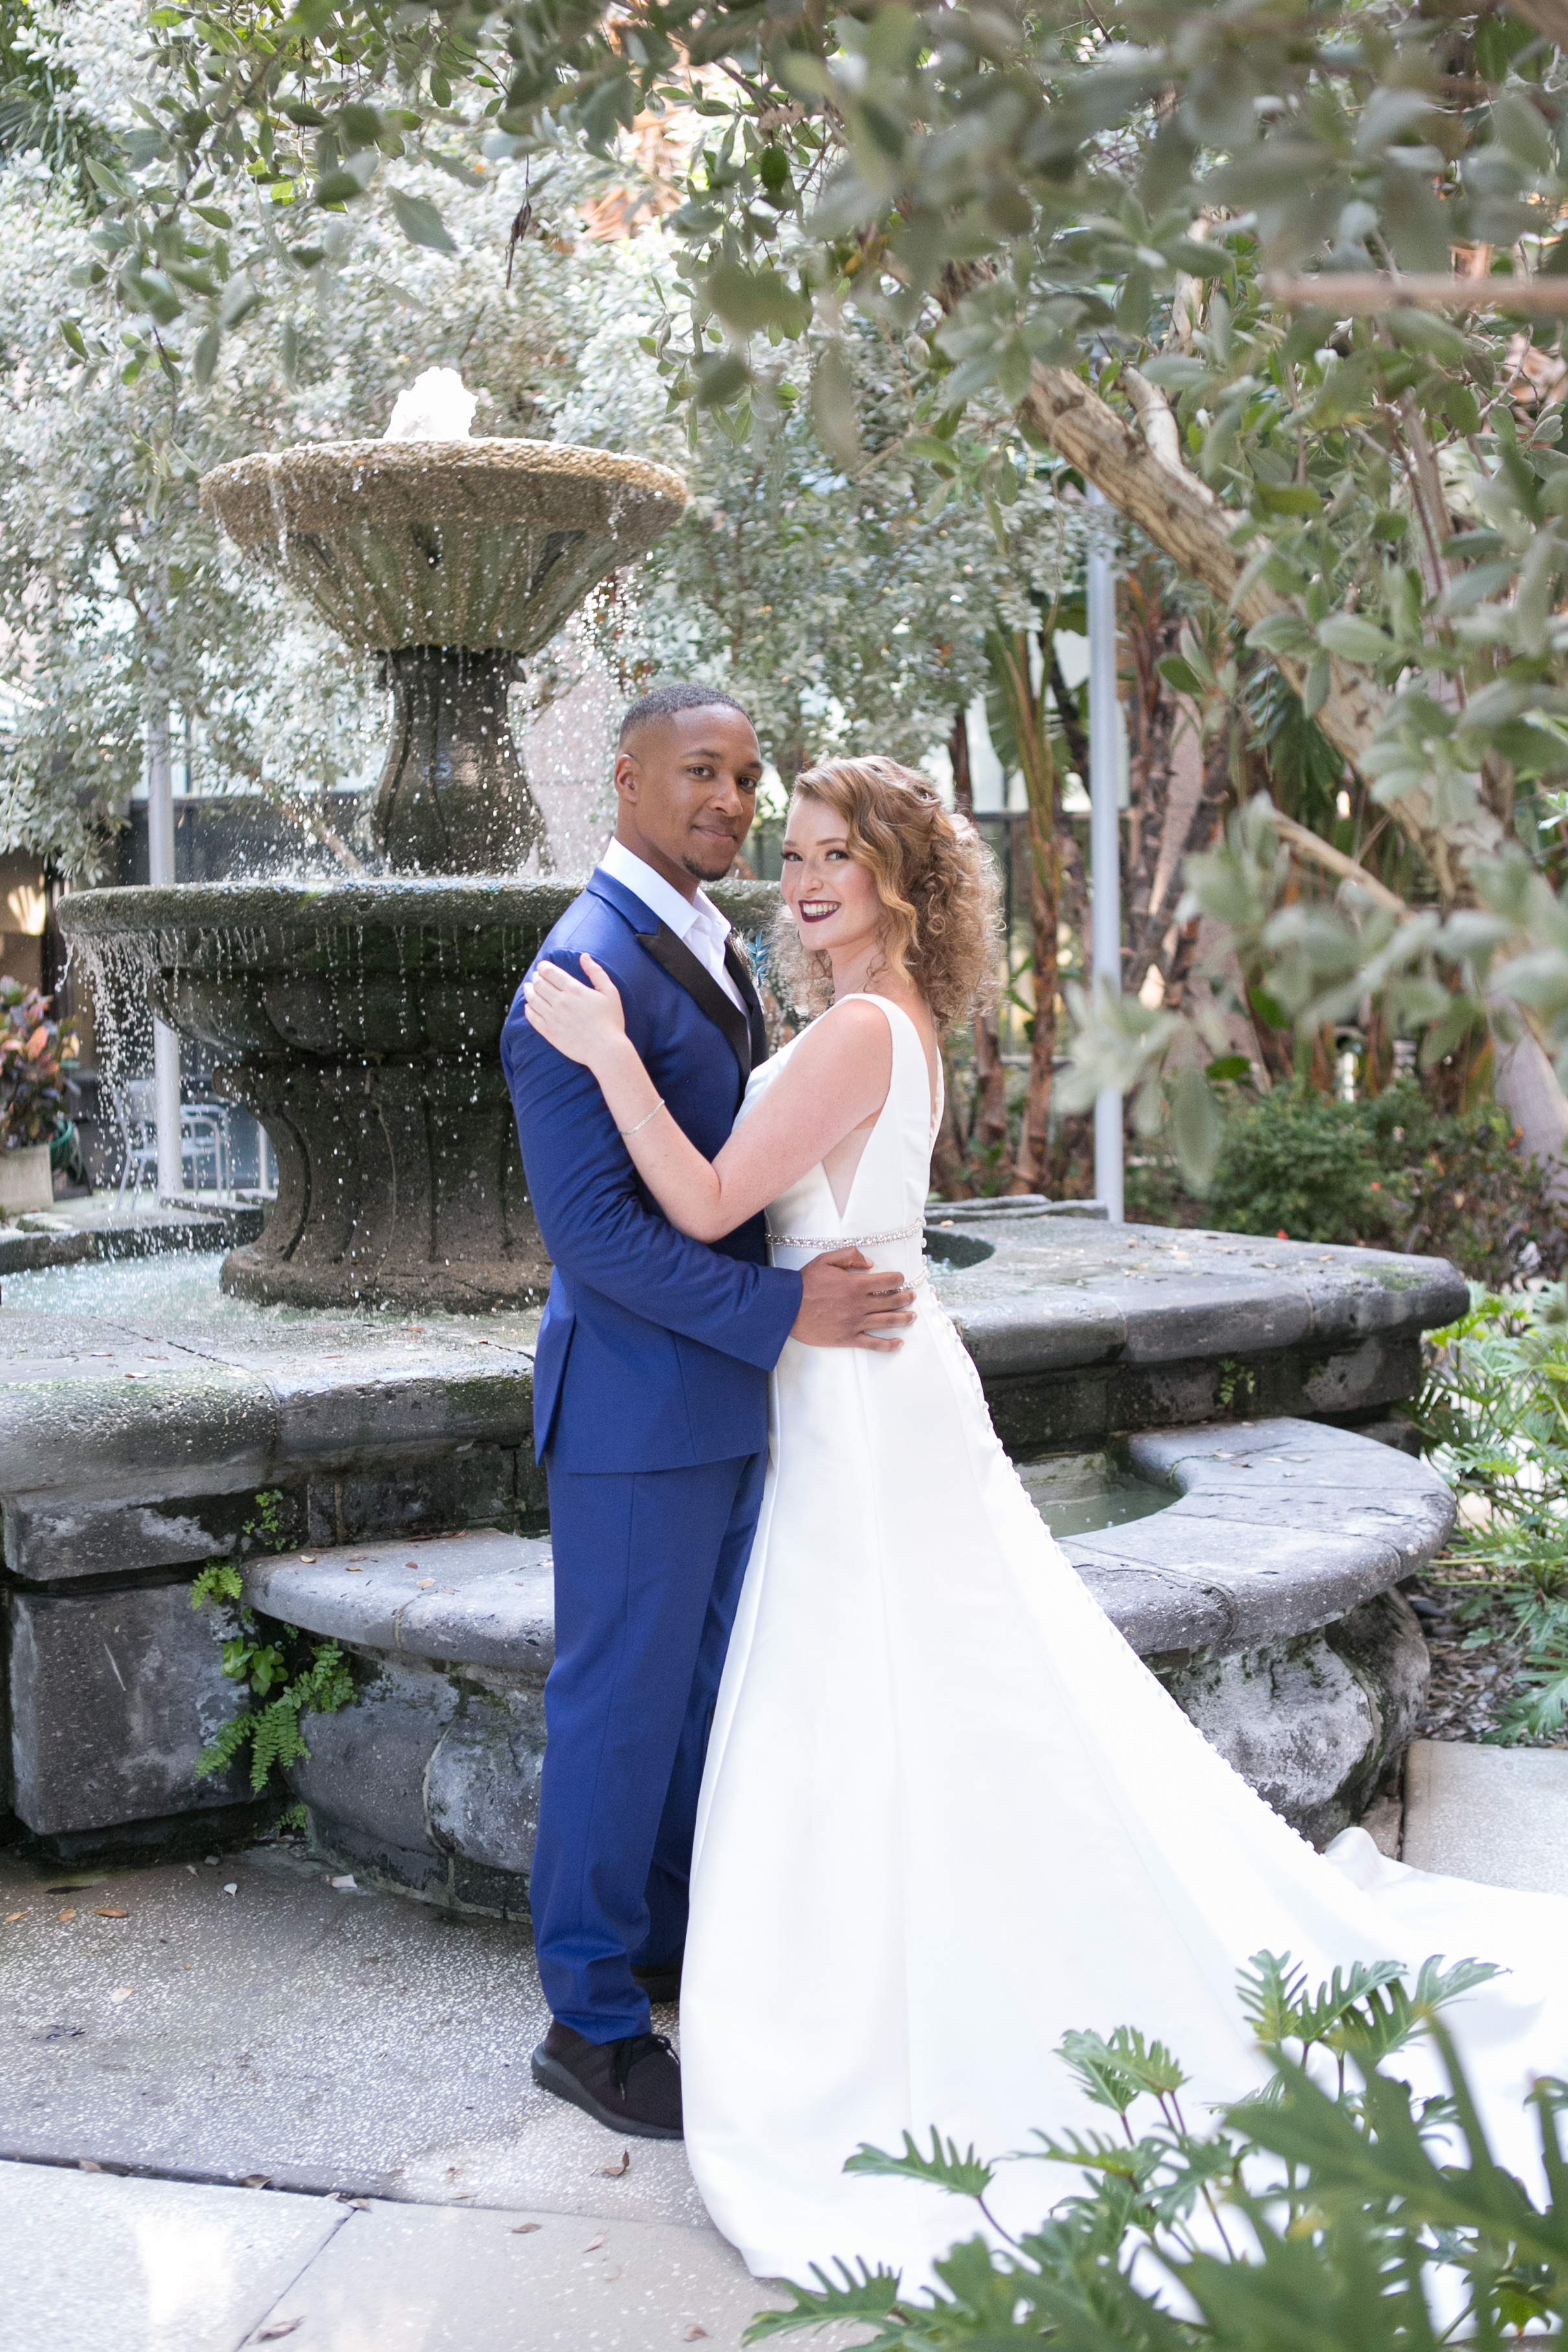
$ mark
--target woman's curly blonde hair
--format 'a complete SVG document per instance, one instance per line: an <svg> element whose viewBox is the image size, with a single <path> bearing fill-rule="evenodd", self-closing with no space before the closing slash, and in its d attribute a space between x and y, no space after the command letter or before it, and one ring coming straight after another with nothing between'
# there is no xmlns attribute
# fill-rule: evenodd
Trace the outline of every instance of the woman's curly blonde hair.
<svg viewBox="0 0 1568 2352"><path fill-rule="evenodd" d="M794 794L826 805L843 820L849 856L873 875L883 910L882 941L886 968L908 977L927 1004L940 1031L967 1016L994 992L999 949L999 880L994 862L972 824L946 810L930 780L886 757L829 760L801 772ZM774 946L776 966L787 991L802 1009L821 1010L832 998L828 955L809 951L786 909L779 910Z"/></svg>

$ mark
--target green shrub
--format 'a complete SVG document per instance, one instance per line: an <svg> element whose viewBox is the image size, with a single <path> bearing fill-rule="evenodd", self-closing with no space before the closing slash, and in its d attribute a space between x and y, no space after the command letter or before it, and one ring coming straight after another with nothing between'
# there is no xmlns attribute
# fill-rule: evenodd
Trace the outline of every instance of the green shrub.
<svg viewBox="0 0 1568 2352"><path fill-rule="evenodd" d="M1273 2078L1262 2095L1224 2109L1218 2127L1193 2130L1180 2107L1184 2074L1166 2049L1133 2029L1067 2035L1058 2053L1113 2128L1040 2140L1032 2158L1075 2168L1083 2184L1021 2238L968 2238L936 2263L937 2287L906 2294L894 2273L863 2267L793 2289L794 2308L758 2315L747 2343L836 2320L863 2322L880 2352L985 2352L1044 2341L1079 2352L1435 2352L1446 2343L1500 2347L1523 2331L1556 2338L1568 2308L1568 2169L1558 2120L1568 2107L1568 2085L1547 2077L1529 2091L1548 2185L1543 2204L1494 2160L1441 2010L1496 1970L1479 1962L1427 1960L1412 1987L1396 1963L1355 1968L1308 1996L1303 1970L1260 1952L1242 1977L1242 2003ZM986 2209L995 2167L934 2137L929 2154L908 2138L900 2156L863 2147L845 2169L930 2182ZM1385 2068L1419 2037L1434 2042L1449 2092L1425 2101ZM1450 2306L1433 2318L1440 2281Z"/></svg>
<svg viewBox="0 0 1568 2352"><path fill-rule="evenodd" d="M1207 1208L1209 1220L1220 1229L1288 1234L1292 1238L1320 1243L1360 1239L1394 1244L1401 1213L1363 1115L1364 1106L1329 1099L1300 1084L1260 1097L1228 1117Z"/></svg>
<svg viewBox="0 0 1568 2352"><path fill-rule="evenodd" d="M1492 1104L1448 1116L1433 1108L1415 1080L1402 1080L1375 1098L1350 1103L1329 1099L1301 1082L1260 1097L1232 1087L1214 1181L1201 1202L1189 1193L1167 1159L1135 1161L1128 1170L1127 1213L1135 1219L1343 1244L1364 1244L1450 1257L1471 1279L1498 1287L1528 1273L1561 1274L1568 1258L1568 1214L1549 1194L1550 1172L1520 1155L1507 1115Z"/></svg>

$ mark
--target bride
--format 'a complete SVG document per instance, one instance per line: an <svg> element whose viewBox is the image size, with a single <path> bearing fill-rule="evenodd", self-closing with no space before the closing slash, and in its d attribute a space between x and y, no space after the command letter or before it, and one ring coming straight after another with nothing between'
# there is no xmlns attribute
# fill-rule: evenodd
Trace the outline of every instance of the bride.
<svg viewBox="0 0 1568 2352"><path fill-rule="evenodd" d="M641 1176L669 1220L693 1238L716 1240L766 1206L775 1264L854 1244L916 1286L917 1315L903 1346L879 1353L786 1345L772 1382L769 1478L714 1720L696 1833L682 2011L683 2093L689 2160L712 2217L758 2276L803 2276L832 2257L862 2257L921 2277L959 2232L951 2199L913 2181L844 2175L843 2162L862 2140L896 2148L904 2130L998 2153L1092 2120L1055 2050L1065 2030L1140 2023L1181 2055L1197 2099L1234 2099L1264 2077L1236 2000L1237 1970L1260 1948L1294 1955L1313 1980L1349 1962L1477 1954L1510 1968L1449 2012L1504 2163L1532 2166L1521 2102L1533 2074L1568 2072L1568 1902L1434 1877L1385 1862L1359 1830L1318 1856L1214 1752L1093 1603L1047 1532L992 1432L977 1375L925 1278L921 1228L941 1098L940 1030L967 1011L993 960L993 895L984 850L922 776L875 757L827 762L800 776L785 834L782 892L797 973L828 1010L753 1076L733 1135L709 1164L667 1116L624 1030L614 984L585 956L586 985L547 962L528 989L528 1021L597 1077ZM1030 2167L1011 2167L993 2189L1005 2227L1033 2227L1044 2200Z"/></svg>

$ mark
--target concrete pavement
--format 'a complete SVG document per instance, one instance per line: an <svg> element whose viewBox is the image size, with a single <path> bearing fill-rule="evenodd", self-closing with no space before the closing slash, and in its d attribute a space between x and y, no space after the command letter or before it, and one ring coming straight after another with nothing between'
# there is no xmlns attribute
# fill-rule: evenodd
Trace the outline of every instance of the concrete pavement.
<svg viewBox="0 0 1568 2352"><path fill-rule="evenodd" d="M287 1843L181 1864L78 1874L0 1864L0 2352L229 2352L277 2341L295 2352L659 2352L686 2343L737 2352L751 2317L776 2300L708 2225L680 2147L619 2139L532 2087L526 2061L546 2016L526 1929L345 1885ZM1407 1761L1403 1854L1407 1863L1489 1883L1568 1892L1568 1752L1416 1743Z"/></svg>
<svg viewBox="0 0 1568 2352"><path fill-rule="evenodd" d="M680 2146L619 2138L532 2086L527 2059L547 2020L527 1929L349 1885L287 1843L180 1864L78 1874L0 1864L0 2352L225 2352L283 2338L307 2352L657 2352L686 2341L730 2352L770 2295L707 2222Z"/></svg>

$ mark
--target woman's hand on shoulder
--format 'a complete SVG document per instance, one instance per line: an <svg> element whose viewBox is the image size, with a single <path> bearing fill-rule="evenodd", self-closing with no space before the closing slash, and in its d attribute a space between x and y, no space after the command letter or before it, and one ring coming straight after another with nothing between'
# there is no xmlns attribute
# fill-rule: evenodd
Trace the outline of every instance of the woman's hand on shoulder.
<svg viewBox="0 0 1568 2352"><path fill-rule="evenodd" d="M623 1003L612 978L586 951L579 959L588 982L588 986L551 961L542 961L524 984L525 1014L531 1027L567 1058L599 1072L625 1042Z"/></svg>

